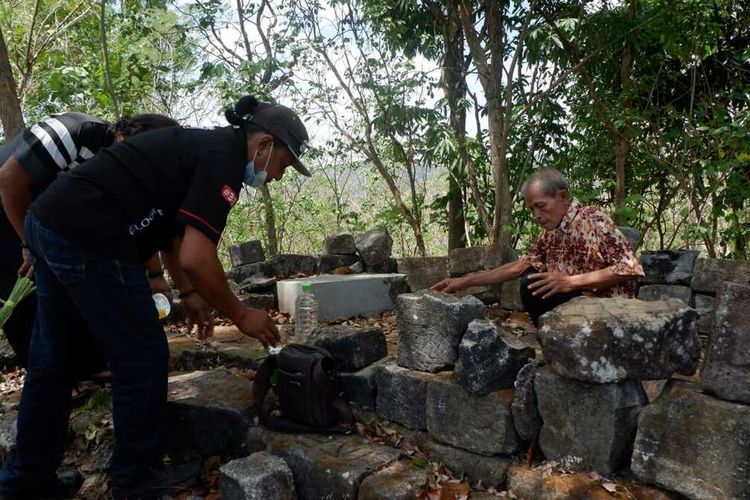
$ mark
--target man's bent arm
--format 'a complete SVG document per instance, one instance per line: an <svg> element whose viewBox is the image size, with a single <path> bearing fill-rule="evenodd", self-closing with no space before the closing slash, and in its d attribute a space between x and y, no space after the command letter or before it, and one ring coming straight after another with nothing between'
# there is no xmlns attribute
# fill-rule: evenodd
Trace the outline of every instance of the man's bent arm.
<svg viewBox="0 0 750 500"><path fill-rule="evenodd" d="M3 208L9 220L22 242L25 241L24 232L24 226L25 216L32 199L32 195L33 181L31 177L23 168L21 164L15 157L11 156L0 168L0 197L2 200Z"/></svg>

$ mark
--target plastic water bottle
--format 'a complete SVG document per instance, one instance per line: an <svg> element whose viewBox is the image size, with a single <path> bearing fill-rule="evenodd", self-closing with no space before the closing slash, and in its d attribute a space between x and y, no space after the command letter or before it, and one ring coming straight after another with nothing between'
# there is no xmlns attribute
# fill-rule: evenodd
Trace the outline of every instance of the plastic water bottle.
<svg viewBox="0 0 750 500"><path fill-rule="evenodd" d="M295 313L295 328L294 332L295 342L300 343L304 343L309 340L313 331L319 327L317 302L312 292L310 283L303 283L302 288L302 293L296 298Z"/></svg>
<svg viewBox="0 0 750 500"><path fill-rule="evenodd" d="M159 319L164 319L170 314L171 310L171 305L168 298L164 294L160 293L156 293L152 295L156 308L158 312Z"/></svg>

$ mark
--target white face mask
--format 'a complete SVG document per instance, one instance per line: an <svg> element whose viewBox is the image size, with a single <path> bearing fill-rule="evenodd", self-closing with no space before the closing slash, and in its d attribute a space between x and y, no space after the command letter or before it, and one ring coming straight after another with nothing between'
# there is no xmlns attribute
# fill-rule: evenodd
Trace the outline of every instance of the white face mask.
<svg viewBox="0 0 750 500"><path fill-rule="evenodd" d="M252 159L246 164L244 180L245 185L257 189L265 184L267 177L267 168L273 152L273 142L270 150L264 169L256 174L255 169L255 159L257 156L259 150L256 151Z"/></svg>

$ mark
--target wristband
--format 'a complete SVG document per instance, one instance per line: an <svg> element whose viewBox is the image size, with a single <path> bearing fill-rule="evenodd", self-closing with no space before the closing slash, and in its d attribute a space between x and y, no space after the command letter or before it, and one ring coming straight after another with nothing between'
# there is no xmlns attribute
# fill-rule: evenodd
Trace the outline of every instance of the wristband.
<svg viewBox="0 0 750 500"><path fill-rule="evenodd" d="M148 274L148 278L151 279L152 279L165 276L164 275L164 271L162 270L158 270L160 271L150 272Z"/></svg>
<svg viewBox="0 0 750 500"><path fill-rule="evenodd" d="M195 293L195 289L185 292L181 292L178 296L178 298L183 299L189 296L194 293Z"/></svg>

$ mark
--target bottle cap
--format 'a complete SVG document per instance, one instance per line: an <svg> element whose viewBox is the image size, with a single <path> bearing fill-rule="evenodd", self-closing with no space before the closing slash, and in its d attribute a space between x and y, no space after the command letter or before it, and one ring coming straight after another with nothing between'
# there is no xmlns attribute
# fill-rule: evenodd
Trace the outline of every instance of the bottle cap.
<svg viewBox="0 0 750 500"><path fill-rule="evenodd" d="M305 292L310 292L312 287L312 284L310 283L303 283L302 286L302 291Z"/></svg>
<svg viewBox="0 0 750 500"><path fill-rule="evenodd" d="M157 311L158 311L159 319L164 319L170 314L171 310L171 305L168 298L164 294L160 293L157 293L152 295Z"/></svg>

